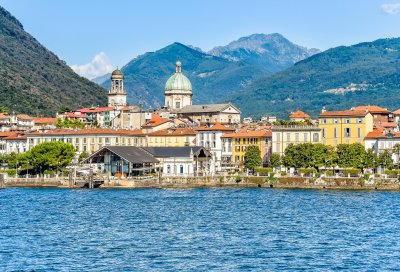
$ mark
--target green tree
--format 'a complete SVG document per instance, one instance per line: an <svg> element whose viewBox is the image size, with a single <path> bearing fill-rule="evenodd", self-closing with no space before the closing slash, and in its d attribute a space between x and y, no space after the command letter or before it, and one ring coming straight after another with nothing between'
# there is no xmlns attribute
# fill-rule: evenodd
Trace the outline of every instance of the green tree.
<svg viewBox="0 0 400 272"><path fill-rule="evenodd" d="M86 151L83 151L79 156L78 161L81 162L90 156L89 155Z"/></svg>
<svg viewBox="0 0 400 272"><path fill-rule="evenodd" d="M5 106L0 106L0 113L5 113L3 114L8 113L8 108Z"/></svg>
<svg viewBox="0 0 400 272"><path fill-rule="evenodd" d="M377 154L371 149L368 149L366 152L364 159L364 168L372 168L374 171L375 173L375 169L378 167L379 163Z"/></svg>
<svg viewBox="0 0 400 272"><path fill-rule="evenodd" d="M246 150L244 157L245 161L245 167L249 169L253 169L257 167L261 167L262 165L261 151L260 150L258 146L254 145L251 145L247 147Z"/></svg>
<svg viewBox="0 0 400 272"><path fill-rule="evenodd" d="M365 149L363 145L359 143L354 143L349 145L347 144L340 144L337 146L338 164L341 167L350 167L359 169L363 169L364 168L364 164L366 153Z"/></svg>
<svg viewBox="0 0 400 272"><path fill-rule="evenodd" d="M391 169L393 168L393 164L392 155L390 151L388 150L384 150L379 156L379 164L382 168L387 169Z"/></svg>
<svg viewBox="0 0 400 272"><path fill-rule="evenodd" d="M394 145L392 149L393 154L396 154L396 161L397 167L399 170L400 166L399 160L400 156L400 144L398 143Z"/></svg>
<svg viewBox="0 0 400 272"><path fill-rule="evenodd" d="M279 154L275 153L273 153L269 158L269 160L268 165L273 168L281 166L281 156Z"/></svg>
<svg viewBox="0 0 400 272"><path fill-rule="evenodd" d="M74 148L71 144L57 141L53 142L46 142L41 144L34 147L28 152L27 156L32 166L38 171L42 172L48 169L53 170L63 167L67 166L72 160L74 158L75 152Z"/></svg>

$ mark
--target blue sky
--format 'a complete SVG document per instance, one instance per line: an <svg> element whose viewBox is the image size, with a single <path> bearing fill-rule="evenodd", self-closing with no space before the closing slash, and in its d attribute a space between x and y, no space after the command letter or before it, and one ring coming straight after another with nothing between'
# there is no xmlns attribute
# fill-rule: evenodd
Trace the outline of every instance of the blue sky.
<svg viewBox="0 0 400 272"><path fill-rule="evenodd" d="M371 41L379 38L400 36L400 0L236 0L204 0L200 1L178 0L159 1L153 0L140 1L128 0L0 0L0 5L8 10L23 23L24 28L48 48L88 77L93 77L118 66L122 66L137 55L156 50L176 41L208 50L217 45L224 45L240 37L256 33L281 33L291 41L303 46L319 48L323 50L340 45L349 45L364 41Z"/></svg>

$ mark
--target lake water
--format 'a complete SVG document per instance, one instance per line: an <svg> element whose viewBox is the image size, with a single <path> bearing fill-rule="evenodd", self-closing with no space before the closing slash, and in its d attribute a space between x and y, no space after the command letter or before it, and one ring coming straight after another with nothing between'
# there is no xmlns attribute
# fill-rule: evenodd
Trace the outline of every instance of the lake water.
<svg viewBox="0 0 400 272"><path fill-rule="evenodd" d="M139 190L89 190L8 188L0 191L0 271L332 271L337 270L360 271L391 271L400 269L400 192L249 189L208 189L174 190L145 189Z"/></svg>

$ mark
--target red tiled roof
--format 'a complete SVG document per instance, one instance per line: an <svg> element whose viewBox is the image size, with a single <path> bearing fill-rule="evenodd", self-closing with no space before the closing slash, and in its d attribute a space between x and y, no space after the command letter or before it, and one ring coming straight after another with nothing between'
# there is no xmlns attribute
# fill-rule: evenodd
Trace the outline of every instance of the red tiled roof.
<svg viewBox="0 0 400 272"><path fill-rule="evenodd" d="M170 129L166 129L153 132L148 134L148 136L196 136L196 133L193 129L189 128L168 128Z"/></svg>
<svg viewBox="0 0 400 272"><path fill-rule="evenodd" d="M26 140L27 138L27 136L23 133L19 131L11 131L7 132L0 132L0 138L2 138L6 140Z"/></svg>
<svg viewBox="0 0 400 272"><path fill-rule="evenodd" d="M9 116L4 114L5 113L0 113L0 119L9 119Z"/></svg>
<svg viewBox="0 0 400 272"><path fill-rule="evenodd" d="M143 127L155 127L165 123L169 121L169 119L160 117L160 116L156 114L152 114L152 116L151 120L144 124Z"/></svg>
<svg viewBox="0 0 400 272"><path fill-rule="evenodd" d="M109 134L116 135L144 135L142 130L132 130L120 129L98 128L89 128L85 129L80 129L76 130L72 129L58 129L45 132L36 132L28 133L29 136L52 135L92 135L90 134L103 135Z"/></svg>
<svg viewBox="0 0 400 272"><path fill-rule="evenodd" d="M57 122L57 118L52 118L42 117L44 118L38 117L37 117L33 118L33 119L36 125L37 124L55 124Z"/></svg>
<svg viewBox="0 0 400 272"><path fill-rule="evenodd" d="M391 112L390 111L384 108L377 106L358 106L354 108L354 110L359 111L368 111L372 113L383 113L387 114Z"/></svg>
<svg viewBox="0 0 400 272"><path fill-rule="evenodd" d="M235 133L227 133L222 136L223 137L227 138L231 138L244 137L242 138L251 137L272 137L272 131L257 130L257 131L252 130L248 131L247 130L243 130Z"/></svg>
<svg viewBox="0 0 400 272"><path fill-rule="evenodd" d="M311 119L311 116L307 114L300 110L295 111L297 112L293 112L290 116L290 118L300 118Z"/></svg>
<svg viewBox="0 0 400 272"><path fill-rule="evenodd" d="M79 112L65 112L65 113L58 115L61 116L65 116L69 118L85 118L89 117L85 114L83 114Z"/></svg>
<svg viewBox="0 0 400 272"><path fill-rule="evenodd" d="M344 110L342 111L328 111L322 112L319 116L323 117L326 116L364 116L368 114L369 113L363 110Z"/></svg>
<svg viewBox="0 0 400 272"><path fill-rule="evenodd" d="M17 118L23 120L33 120L33 118L26 114L19 114L18 116L17 114Z"/></svg>
<svg viewBox="0 0 400 272"><path fill-rule="evenodd" d="M199 131L234 131L234 129L228 126L226 126L221 123L214 123L216 124L209 125L205 125L201 126L194 130Z"/></svg>
<svg viewBox="0 0 400 272"><path fill-rule="evenodd" d="M367 134L366 139L383 139L388 137L386 136L390 133L385 133L385 130L383 128L379 128ZM400 132L392 132L389 134L392 134L394 138L400 138Z"/></svg>
<svg viewBox="0 0 400 272"><path fill-rule="evenodd" d="M398 124L395 122L383 122L379 125L386 128L387 127L397 127Z"/></svg>
<svg viewBox="0 0 400 272"><path fill-rule="evenodd" d="M394 110L393 114L398 115L400 115L400 109L399 109L395 111Z"/></svg>
<svg viewBox="0 0 400 272"><path fill-rule="evenodd" d="M78 111L84 113L93 113L102 112L111 111L117 109L114 107L100 107L96 108L85 108L77 110Z"/></svg>

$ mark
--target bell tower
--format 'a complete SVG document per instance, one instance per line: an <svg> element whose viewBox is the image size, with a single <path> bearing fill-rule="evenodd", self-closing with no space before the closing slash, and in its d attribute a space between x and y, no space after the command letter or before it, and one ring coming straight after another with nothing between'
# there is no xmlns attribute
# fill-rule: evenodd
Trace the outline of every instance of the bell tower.
<svg viewBox="0 0 400 272"><path fill-rule="evenodd" d="M124 84L123 82L124 78L123 74L121 70L117 69L117 70L113 71L111 77L111 89L109 90L108 97L108 106L111 107L123 107L127 105L126 100L127 93L124 90Z"/></svg>

